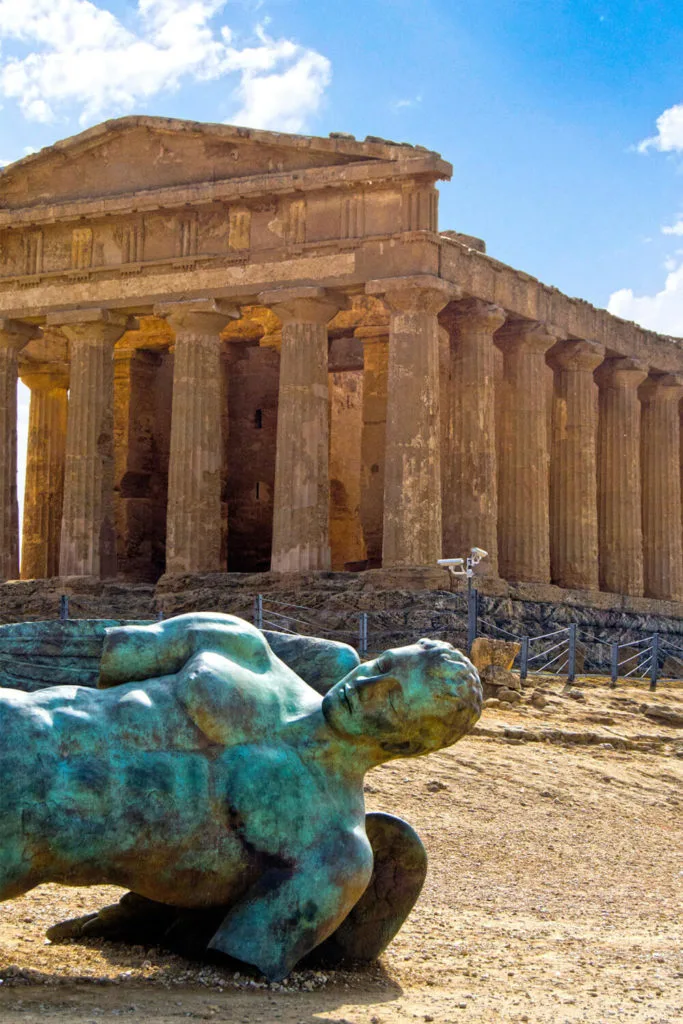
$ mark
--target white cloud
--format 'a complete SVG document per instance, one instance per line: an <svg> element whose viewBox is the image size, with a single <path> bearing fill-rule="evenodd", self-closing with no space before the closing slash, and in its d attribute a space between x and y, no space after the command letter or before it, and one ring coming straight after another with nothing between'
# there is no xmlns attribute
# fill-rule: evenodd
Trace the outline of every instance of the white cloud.
<svg viewBox="0 0 683 1024"><path fill-rule="evenodd" d="M665 152L679 151L683 150L683 104L678 104L664 111L656 121L657 131L656 135L641 142L638 147L640 153L652 148Z"/></svg>
<svg viewBox="0 0 683 1024"><path fill-rule="evenodd" d="M634 321L649 329L670 335L683 336L683 263L678 262L671 270L666 279L663 289L653 295L636 296L631 288L622 289L612 294L608 304L608 311L624 319Z"/></svg>
<svg viewBox="0 0 683 1024"><path fill-rule="evenodd" d="M256 127L301 131L309 117L317 111L331 75L330 63L323 55L287 39L271 39L260 26L256 31L256 44L241 49L233 45L233 34L227 24L215 29L212 22L226 6L226 0L137 0L136 15L128 28L110 11L87 0L0 0L0 40L30 51L0 58L0 96L15 100L26 118L43 122L52 120L65 108L78 108L82 125L105 116L129 112L160 92L178 89L186 81L207 81L237 75L233 88L240 106L231 119Z"/></svg>
<svg viewBox="0 0 683 1024"><path fill-rule="evenodd" d="M259 128L298 132L302 130L307 118L318 109L325 89L329 83L331 75L331 67L328 59L313 51L308 51L283 72L260 73L252 68L243 68L241 81L238 91L243 106L235 113L233 120L238 124Z"/></svg>
<svg viewBox="0 0 683 1024"><path fill-rule="evenodd" d="M419 106L422 102L422 95L419 94L411 98L403 98L393 102L392 107L395 111L407 108L413 108Z"/></svg>
<svg viewBox="0 0 683 1024"><path fill-rule="evenodd" d="M683 236L683 219L679 219L677 222L672 225L668 226L663 226L661 230L664 235L668 235Z"/></svg>

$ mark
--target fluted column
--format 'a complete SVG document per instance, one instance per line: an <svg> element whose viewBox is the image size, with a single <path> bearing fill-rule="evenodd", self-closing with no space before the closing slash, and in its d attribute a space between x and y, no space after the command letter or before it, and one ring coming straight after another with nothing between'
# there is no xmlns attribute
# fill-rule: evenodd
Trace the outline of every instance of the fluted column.
<svg viewBox="0 0 683 1024"><path fill-rule="evenodd" d="M327 324L340 307L340 301L316 286L268 291L259 296L259 303L270 307L282 321L282 339L278 409L271 567L273 571L286 572L330 569L329 518L329 420L328 341Z"/></svg>
<svg viewBox="0 0 683 1024"><path fill-rule="evenodd" d="M439 328L437 315L446 303L455 297L453 286L439 278L422 275L368 282L366 289L369 294L382 296L390 312L390 327L383 533L383 566L432 565L442 554L442 529L439 396Z"/></svg>
<svg viewBox="0 0 683 1024"><path fill-rule="evenodd" d="M550 475L550 549L552 582L566 588L597 589L599 585L598 555L597 476L597 413L598 395L593 372L604 359L604 347L592 341L578 340L559 343L550 353L549 361L554 370Z"/></svg>
<svg viewBox="0 0 683 1024"><path fill-rule="evenodd" d="M18 321L0 319L0 580L15 579L19 577L19 532L17 490L17 403L18 353L38 332L31 326Z"/></svg>
<svg viewBox="0 0 683 1024"><path fill-rule="evenodd" d="M59 327L68 339L70 355L70 384L65 461L63 509L60 545L60 575L70 575L108 577L116 574L116 540L113 499L114 469L113 436L113 354L115 342L125 332L129 319L126 315L96 309L49 315L47 325Z"/></svg>
<svg viewBox="0 0 683 1024"><path fill-rule="evenodd" d="M499 570L501 577L512 581L548 582L550 578L549 525L549 457L546 377L548 373L544 355L556 340L540 322L513 322L497 333L495 342L503 350L503 374L497 406L497 433L499 500L498 534L499 542Z"/></svg>
<svg viewBox="0 0 683 1024"><path fill-rule="evenodd" d="M63 499L68 407L68 367L64 364L43 364L36 366L27 366L21 373L21 379L30 390L28 437L21 554L21 579L51 578L58 575Z"/></svg>
<svg viewBox="0 0 683 1024"><path fill-rule="evenodd" d="M221 497L223 450L223 407L226 397L222 386L221 331L238 312L229 308L224 309L210 301L206 303L178 303L160 310L175 333L174 367L167 508L166 569L168 573L221 571L226 568L221 559L222 522Z"/></svg>
<svg viewBox="0 0 683 1024"><path fill-rule="evenodd" d="M443 497L444 516L449 524L443 531L447 540L446 555L463 556L474 546L484 548L490 556L482 565L482 570L493 576L498 573L498 498L495 417L495 351L493 336L505 321L505 312L497 306L474 298L448 305L441 318L450 333L451 348L452 466L447 478L451 488Z"/></svg>
<svg viewBox="0 0 683 1024"><path fill-rule="evenodd" d="M683 378L675 374L648 378L640 387L638 392L641 402L641 467L644 574L644 592L647 597L679 601L683 600L683 544L681 528L680 447L679 403L683 392Z"/></svg>
<svg viewBox="0 0 683 1024"><path fill-rule="evenodd" d="M607 360L596 372L595 377L599 386L598 483L599 573L601 590L638 596L643 594L643 559L640 458L640 407L637 390L647 375L647 366L628 357Z"/></svg>
<svg viewBox="0 0 683 1024"><path fill-rule="evenodd" d="M362 340L364 357L363 392L363 420L361 450L361 520L369 566L377 567L381 566L383 522L388 367L389 357L389 331L388 327L363 327L356 329L355 336Z"/></svg>

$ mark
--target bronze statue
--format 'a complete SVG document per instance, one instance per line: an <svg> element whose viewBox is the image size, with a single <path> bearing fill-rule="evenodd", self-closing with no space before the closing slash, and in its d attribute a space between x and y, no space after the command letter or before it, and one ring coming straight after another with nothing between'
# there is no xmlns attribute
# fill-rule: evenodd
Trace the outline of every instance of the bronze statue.
<svg viewBox="0 0 683 1024"><path fill-rule="evenodd" d="M385 863L405 847L413 891L425 872L420 842L407 825L383 815L366 822L362 778L368 769L392 758L419 755L452 744L469 731L481 712L481 690L475 668L448 643L426 640L389 651L353 669L322 696L279 659L259 629L233 616L199 613L151 625L114 628L107 632L100 662L99 689L62 685L29 693L0 688L0 901L14 897L45 881L79 885L110 883L133 890L118 910L118 925L154 918L165 931L198 922L203 936L210 922L210 948L258 967L270 980L280 980L307 954L325 942L349 954L378 946L363 924L375 912L372 835ZM387 942L398 929L416 896L403 894L377 930ZM87 922L78 922L71 931L87 933Z"/></svg>

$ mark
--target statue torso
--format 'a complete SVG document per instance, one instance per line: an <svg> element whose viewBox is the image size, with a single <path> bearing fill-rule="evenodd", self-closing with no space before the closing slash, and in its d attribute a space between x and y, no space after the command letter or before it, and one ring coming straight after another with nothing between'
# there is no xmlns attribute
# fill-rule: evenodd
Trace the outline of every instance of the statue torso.
<svg viewBox="0 0 683 1024"><path fill-rule="evenodd" d="M35 792L28 793L23 822L27 833L49 843L53 870L49 880L86 884L105 881L119 884L163 902L198 906L233 902L270 865L289 871L303 850L310 849L335 830L345 832L364 822L362 785L351 787L307 758L305 750L295 748L282 736L291 720L320 707L320 697L278 660L265 671L255 672L214 653L196 657L177 675L100 691L64 687L32 695L24 710L24 724L41 750L40 772L30 771Z"/></svg>

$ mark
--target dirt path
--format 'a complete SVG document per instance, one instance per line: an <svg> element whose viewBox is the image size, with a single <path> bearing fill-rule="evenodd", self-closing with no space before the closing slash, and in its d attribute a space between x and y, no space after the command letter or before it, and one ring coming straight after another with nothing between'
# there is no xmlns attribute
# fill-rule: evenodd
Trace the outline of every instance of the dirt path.
<svg viewBox="0 0 683 1024"><path fill-rule="evenodd" d="M683 1018L683 729L642 712L651 703L683 716L683 690L664 690L654 698L642 690L585 688L583 701L559 696L557 683L544 683L550 704L540 712L526 701L514 711L486 710L479 733L438 756L386 765L367 776L367 807L399 813L418 828L430 855L430 871L423 895L406 925L379 964L361 971L301 972L277 988L212 966L194 965L156 951L110 945L45 945L44 929L56 920L94 909L118 894L116 890L44 887L4 906L0 914L0 1015L3 1024L32 1021L88 1024L120 1019L158 1024L186 1019L293 1024L397 1024L401 1022L533 1022L537 1024L627 1021L679 1024Z"/></svg>

